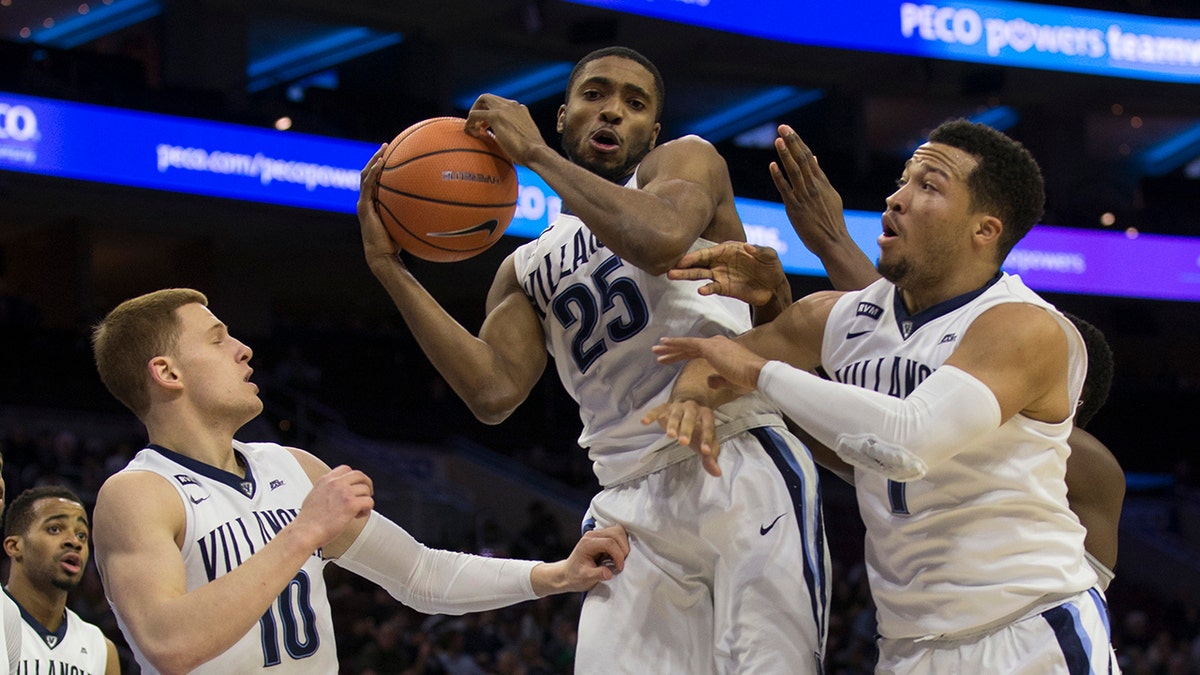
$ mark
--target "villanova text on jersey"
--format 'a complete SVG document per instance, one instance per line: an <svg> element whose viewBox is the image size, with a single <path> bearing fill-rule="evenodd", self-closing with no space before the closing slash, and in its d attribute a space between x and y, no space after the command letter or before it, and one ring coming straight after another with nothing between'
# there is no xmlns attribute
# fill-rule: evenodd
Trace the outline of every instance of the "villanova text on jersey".
<svg viewBox="0 0 1200 675"><path fill-rule="evenodd" d="M202 536L196 541L202 557L209 582L243 564L260 547L264 546L298 515L298 509L291 508L251 512L255 522L249 527L243 518L239 517L226 522ZM319 548L313 555L319 558L321 553Z"/></svg>
<svg viewBox="0 0 1200 675"><path fill-rule="evenodd" d="M585 265L591 256L606 248L593 233L583 228L579 228L575 232L570 244L565 244L559 247L557 256L551 251L543 255L541 263L527 274L522 284L525 294L535 301L535 306L541 318L546 318L547 308L563 279L572 275L581 267Z"/></svg>
<svg viewBox="0 0 1200 675"><path fill-rule="evenodd" d="M906 357L894 355L889 357L874 358L854 362L835 370L832 375L836 381L887 394L896 398L904 399L936 369L926 364Z"/></svg>
<svg viewBox="0 0 1200 675"><path fill-rule="evenodd" d="M14 675L101 675L75 665L53 660L31 660L23 659Z"/></svg>

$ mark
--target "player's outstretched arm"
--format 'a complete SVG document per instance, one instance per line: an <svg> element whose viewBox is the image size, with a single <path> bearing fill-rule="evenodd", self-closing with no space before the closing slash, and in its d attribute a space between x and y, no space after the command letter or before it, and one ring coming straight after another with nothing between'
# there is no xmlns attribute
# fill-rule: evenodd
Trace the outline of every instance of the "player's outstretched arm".
<svg viewBox="0 0 1200 675"><path fill-rule="evenodd" d="M237 568L207 584L188 592L184 562L180 552L185 534L186 519L180 496L163 477L147 472L122 472L108 478L98 495L93 520L96 560L115 611L122 617L140 651L163 673L186 673L222 653L252 629L310 556L353 520L372 508L371 483L360 473L341 466L319 482L302 505L301 513L268 543Z"/></svg>
<svg viewBox="0 0 1200 675"><path fill-rule="evenodd" d="M396 255L398 248L388 235L373 205L372 193L382 162L382 150L369 161L362 174L358 212L365 256L372 272L388 293L426 356L478 419L491 425L503 421L527 397L544 370L547 359L541 324L519 285L511 256L498 269L487 299L487 316L478 336L473 335L448 313L418 281Z"/></svg>
<svg viewBox="0 0 1200 675"><path fill-rule="evenodd" d="M843 291L864 288L879 277L875 267L849 235L844 216L842 199L830 183L811 151L790 126L782 124L778 129L779 136L774 143L780 161L770 163L770 173L783 201L787 215L795 231L806 247L820 258L834 287Z"/></svg>
<svg viewBox="0 0 1200 675"><path fill-rule="evenodd" d="M702 233L716 241L745 239L733 202L733 192L725 162L710 143L694 135L674 140L653 149L642 161L639 168L640 190L630 190L574 163L544 142L529 116L528 109L520 103L486 93L478 98L467 116L467 132L477 136L490 130L502 148L518 163L536 172L608 248L630 263L653 274L665 274Z"/></svg>

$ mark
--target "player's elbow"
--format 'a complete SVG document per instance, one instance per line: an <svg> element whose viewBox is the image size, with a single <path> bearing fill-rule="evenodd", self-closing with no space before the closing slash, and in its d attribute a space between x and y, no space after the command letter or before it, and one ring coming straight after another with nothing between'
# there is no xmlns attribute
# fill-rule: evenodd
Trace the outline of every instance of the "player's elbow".
<svg viewBox="0 0 1200 675"><path fill-rule="evenodd" d="M165 675L185 675L193 671L212 657L201 657L185 648L180 648L164 643L159 645L143 644L139 645L144 657L153 665L156 671Z"/></svg>
<svg viewBox="0 0 1200 675"><path fill-rule="evenodd" d="M469 409L479 422L489 425L497 425L509 418L521 401L512 399L511 397L499 395L483 395L475 398L468 403Z"/></svg>

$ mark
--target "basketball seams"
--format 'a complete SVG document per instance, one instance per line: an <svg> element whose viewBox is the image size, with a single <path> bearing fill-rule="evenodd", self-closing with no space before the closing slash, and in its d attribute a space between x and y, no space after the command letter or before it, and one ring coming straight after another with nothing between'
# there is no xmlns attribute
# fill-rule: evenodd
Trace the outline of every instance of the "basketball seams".
<svg viewBox="0 0 1200 675"><path fill-rule="evenodd" d="M415 123L392 140L374 185L373 204L391 238L416 257L443 262L464 260L488 249L498 241L512 218L519 200L520 188L514 163L490 138L477 138L464 133L465 118L441 117Z"/></svg>
<svg viewBox="0 0 1200 675"><path fill-rule="evenodd" d="M449 253L458 254L475 254L490 248L494 242L489 239L481 245L464 248L454 248L443 245L435 240L431 241L424 233L412 230L408 227L384 204L377 202L377 206L386 213L394 224L410 236L428 247Z"/></svg>
<svg viewBox="0 0 1200 675"><path fill-rule="evenodd" d="M414 162L427 158L439 155L455 153L459 154L464 153L483 155L494 158L503 166L511 169L512 165L508 158L495 152L488 151L475 148L463 147L453 147L444 149L437 150L409 157L397 164L389 165L388 161L391 157L391 151L386 158L382 171L387 172L402 168Z"/></svg>
<svg viewBox="0 0 1200 675"><path fill-rule="evenodd" d="M513 207L517 204L516 200L494 203L477 203L447 200L408 192L382 185L378 185L378 191L384 192L425 202L455 206L479 208L502 208ZM376 204L381 202L376 198Z"/></svg>

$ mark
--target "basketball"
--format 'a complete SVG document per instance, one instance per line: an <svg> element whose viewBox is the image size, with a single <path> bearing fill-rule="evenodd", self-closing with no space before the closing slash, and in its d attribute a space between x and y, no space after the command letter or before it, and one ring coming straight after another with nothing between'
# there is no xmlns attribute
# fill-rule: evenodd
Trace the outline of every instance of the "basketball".
<svg viewBox="0 0 1200 675"><path fill-rule="evenodd" d="M518 191L517 175L513 163L492 137L476 138L464 132L465 118L439 117L418 122L401 132L389 145L377 183L375 197L376 210L393 240L405 250L422 259L439 262L452 262L467 259L488 249L499 240L513 217Z"/></svg>

